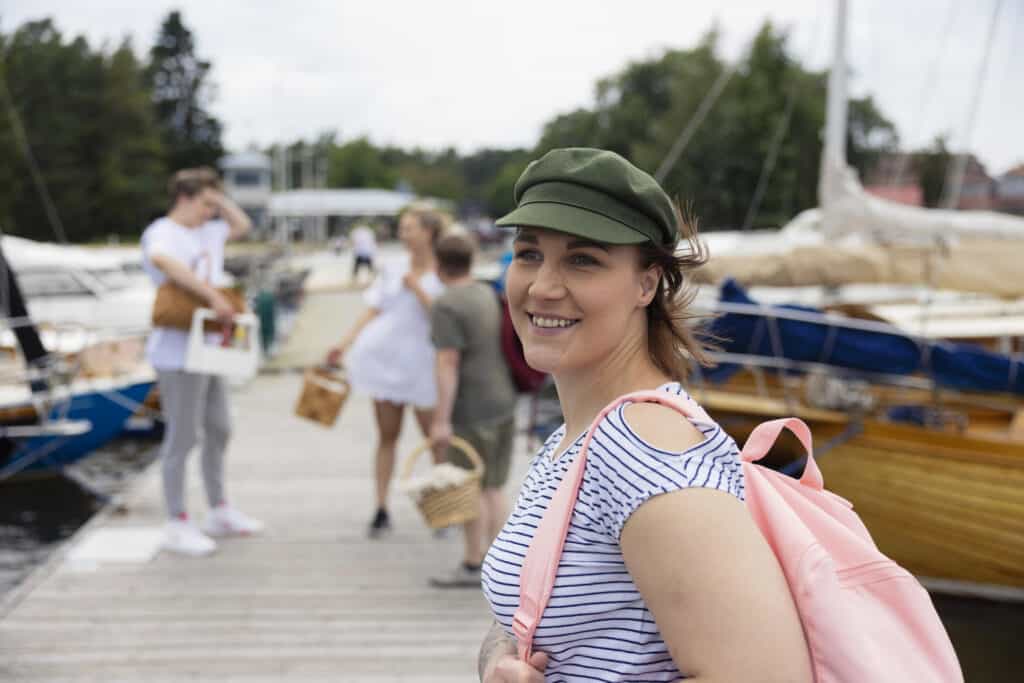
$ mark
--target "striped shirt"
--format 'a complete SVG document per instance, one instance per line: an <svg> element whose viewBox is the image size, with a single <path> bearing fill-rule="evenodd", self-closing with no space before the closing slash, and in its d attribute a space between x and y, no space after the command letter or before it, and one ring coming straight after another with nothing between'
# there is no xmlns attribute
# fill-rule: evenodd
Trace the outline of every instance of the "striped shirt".
<svg viewBox="0 0 1024 683"><path fill-rule="evenodd" d="M683 677L673 661L649 611L626 568L619 541L625 521L644 502L654 496L691 487L719 489L743 499L743 484L737 444L717 424L694 422L705 440L682 453L658 449L641 439L623 419L623 405L603 419L595 431L552 594L535 635L534 648L550 655L545 681L676 681ZM497 620L511 637L511 621L518 604L520 572L526 550L553 495L583 442L583 433L556 458L551 453L565 435L564 424L549 437L532 462L511 515L486 556L482 569L484 593ZM668 383L658 389L686 396L679 383Z"/></svg>

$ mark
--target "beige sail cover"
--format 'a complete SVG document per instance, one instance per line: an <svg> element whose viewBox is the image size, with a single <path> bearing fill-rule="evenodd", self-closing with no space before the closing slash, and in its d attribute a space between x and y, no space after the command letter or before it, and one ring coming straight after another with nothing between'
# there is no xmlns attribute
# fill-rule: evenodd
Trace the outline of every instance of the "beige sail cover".
<svg viewBox="0 0 1024 683"><path fill-rule="evenodd" d="M839 160L826 158L819 183L819 198L823 212L821 227L826 239L832 240L851 235L862 236L878 243L924 242L937 240L982 239L1024 240L1024 219L1012 215L988 211L965 211L933 209L903 205L869 195L863 189L854 170Z"/></svg>
<svg viewBox="0 0 1024 683"><path fill-rule="evenodd" d="M694 273L700 283L716 283L730 276L745 286L838 286L852 284L883 284L928 285L937 289L982 293L1005 298L1024 298L1024 279L1019 274L1024 258L1024 240L1019 242L995 240L963 240L956 244L941 246L921 246L913 245L813 246L797 247L786 253L751 255L711 255L709 263Z"/></svg>

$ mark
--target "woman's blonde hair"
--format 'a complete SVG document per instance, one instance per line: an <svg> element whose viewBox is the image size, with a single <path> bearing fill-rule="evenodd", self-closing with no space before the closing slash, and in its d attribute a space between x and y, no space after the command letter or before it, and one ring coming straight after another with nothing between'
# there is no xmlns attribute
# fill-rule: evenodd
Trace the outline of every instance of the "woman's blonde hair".
<svg viewBox="0 0 1024 683"><path fill-rule="evenodd" d="M431 232L431 243L436 244L438 240L445 232L452 221L451 216L430 204L419 202L415 202L403 209L399 217L399 221L406 215L410 215L417 219L421 226Z"/></svg>
<svg viewBox="0 0 1024 683"><path fill-rule="evenodd" d="M662 272L655 295L647 309L648 348L652 360L660 370L675 379L685 379L694 363L706 366L711 364L708 352L711 347L699 332L699 321L706 317L690 308L698 290L687 274L708 262L707 246L699 239L696 219L674 201L673 206L681 240L675 247L649 242L639 245L641 269L657 266Z"/></svg>

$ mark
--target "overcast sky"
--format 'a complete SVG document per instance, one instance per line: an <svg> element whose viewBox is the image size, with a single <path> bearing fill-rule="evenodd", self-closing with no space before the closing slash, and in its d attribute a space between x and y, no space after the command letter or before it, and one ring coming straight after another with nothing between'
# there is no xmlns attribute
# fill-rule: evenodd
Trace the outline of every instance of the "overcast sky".
<svg viewBox="0 0 1024 683"><path fill-rule="evenodd" d="M834 1L794 0L697 2L693 0L520 0L516 2L358 0L180 0L4 0L0 5L0 31L9 32L26 20L51 15L65 35L83 34L94 44L116 44L129 35L138 54L148 50L167 11L178 8L197 39L198 55L212 61L216 97L211 108L224 123L229 148L314 136L333 128L343 140L366 134L376 143L435 148L452 145L464 152L484 146L531 146L552 116L592 103L595 81L635 60L655 56L668 47L690 48L716 19L721 27L725 56L736 57L766 18L791 30L791 51L806 64L819 69L831 60ZM969 145L994 174L1024 161L1024 0L1003 0L973 130L967 130L991 14L998 0L850 0L849 62L854 70L853 94L873 93L883 112L897 124L904 147L922 146L944 130L952 135L954 149Z"/></svg>

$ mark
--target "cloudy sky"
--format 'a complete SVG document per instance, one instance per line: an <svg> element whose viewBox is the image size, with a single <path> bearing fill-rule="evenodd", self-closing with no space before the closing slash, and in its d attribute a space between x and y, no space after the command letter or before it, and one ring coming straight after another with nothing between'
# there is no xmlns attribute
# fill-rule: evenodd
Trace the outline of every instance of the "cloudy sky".
<svg viewBox="0 0 1024 683"><path fill-rule="evenodd" d="M211 108L225 123L227 144L233 148L312 136L333 128L343 140L365 134L375 142L434 148L452 145L465 152L484 146L532 146L543 124L556 114L592 103L595 81L634 60L653 56L670 47L690 48L717 19L726 57L739 55L765 18L790 29L792 52L808 65L819 69L830 61L835 3L811 0L724 1L708 3L691 0L520 0L514 3L462 0L400 1L394 0L179 0L4 0L0 8L0 31L9 32L26 20L50 15L65 34L83 34L93 43L115 45L127 35L140 53L149 48L167 11L179 8L196 37L199 55L212 61L217 96ZM1024 161L1024 86L1024 0L850 0L849 56L855 94L871 93L896 125L906 147L922 146L943 131L951 133L954 149L969 145L995 174ZM993 36L987 77L979 85L978 76L994 7L1001 2L999 21ZM969 126L971 102L981 92L973 129Z"/></svg>

